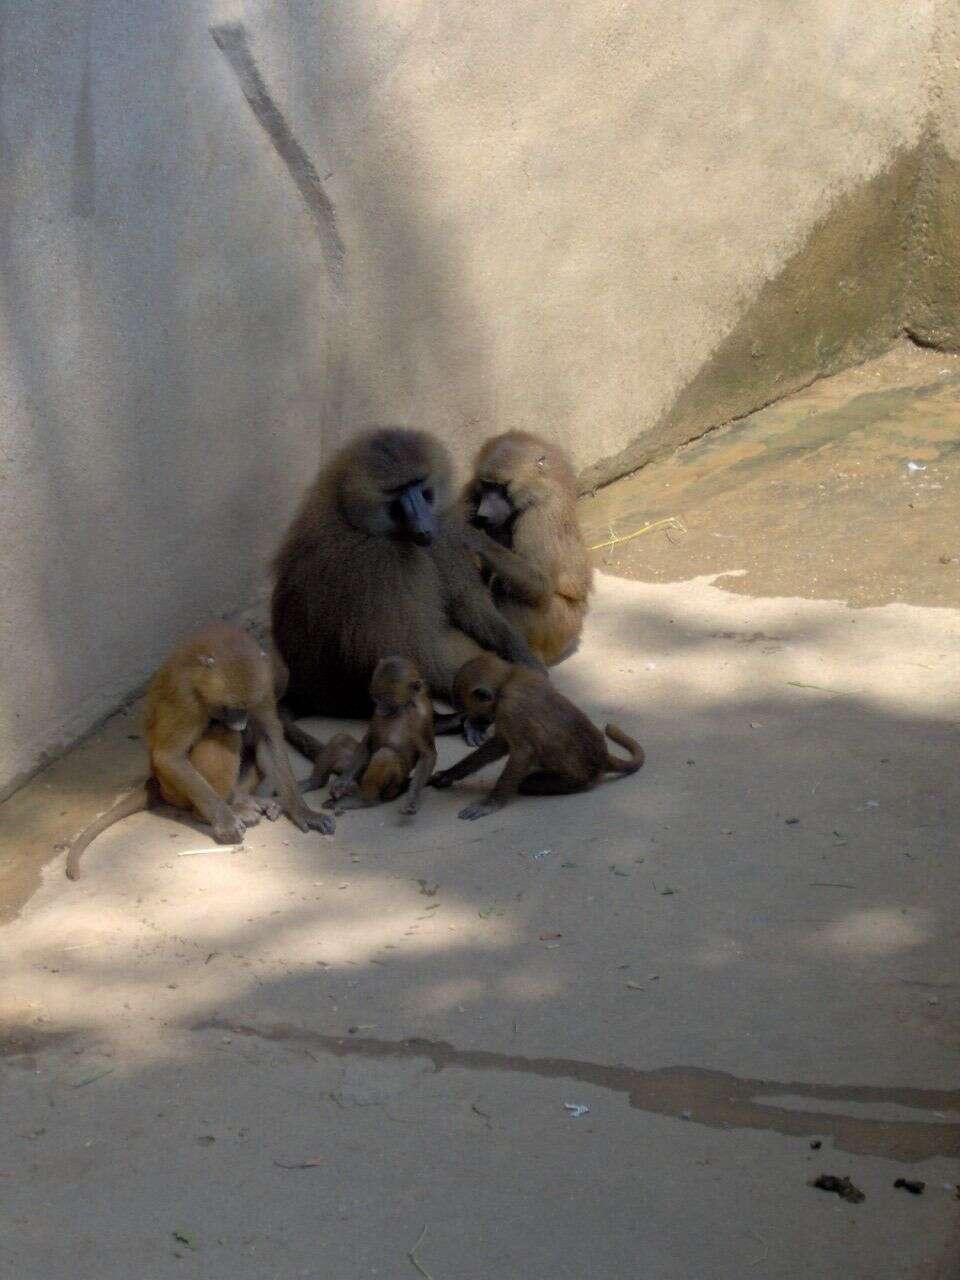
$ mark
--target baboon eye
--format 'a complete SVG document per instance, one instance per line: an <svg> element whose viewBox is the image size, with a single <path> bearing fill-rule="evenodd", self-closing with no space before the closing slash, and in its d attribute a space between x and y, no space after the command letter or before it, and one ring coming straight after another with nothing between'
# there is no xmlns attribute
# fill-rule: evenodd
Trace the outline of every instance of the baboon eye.
<svg viewBox="0 0 960 1280"><path fill-rule="evenodd" d="M421 681L415 681L411 683L411 690L414 694L420 692L423 686Z"/></svg>
<svg viewBox="0 0 960 1280"><path fill-rule="evenodd" d="M403 509L399 499L394 499L389 505L388 511L391 519L394 523L399 524L403 523Z"/></svg>
<svg viewBox="0 0 960 1280"><path fill-rule="evenodd" d="M428 503L432 503L434 498L434 490L429 487L423 489L423 497Z"/></svg>
<svg viewBox="0 0 960 1280"><path fill-rule="evenodd" d="M492 701L492 695L490 691L484 688L478 688L474 690L474 697L481 702L487 702Z"/></svg>

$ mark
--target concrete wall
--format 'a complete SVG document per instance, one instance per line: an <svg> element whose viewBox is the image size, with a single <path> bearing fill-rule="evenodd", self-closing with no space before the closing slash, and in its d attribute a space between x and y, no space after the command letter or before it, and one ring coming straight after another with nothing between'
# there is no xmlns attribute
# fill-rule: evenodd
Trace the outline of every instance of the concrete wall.
<svg viewBox="0 0 960 1280"><path fill-rule="evenodd" d="M921 164L913 206L907 256L907 287L904 310L905 328L919 343L952 350L960 349L960 9L954 0L938 0L935 26L925 78L927 115L923 140L919 150Z"/></svg>
<svg viewBox="0 0 960 1280"><path fill-rule="evenodd" d="M954 58L934 56L956 33L948 5L930 0L706 0L696 5L552 0L196 0L8 0L0 14L0 791L96 721L147 675L177 634L208 616L235 612L263 593L267 560L300 492L324 454L368 419L410 420L440 432L464 458L484 435L515 425L545 430L570 447L587 483L601 481L823 372L887 346L931 292L930 235L911 231L917 191L932 189L931 133L959 156ZM950 297L940 297L928 325L949 338Z"/></svg>

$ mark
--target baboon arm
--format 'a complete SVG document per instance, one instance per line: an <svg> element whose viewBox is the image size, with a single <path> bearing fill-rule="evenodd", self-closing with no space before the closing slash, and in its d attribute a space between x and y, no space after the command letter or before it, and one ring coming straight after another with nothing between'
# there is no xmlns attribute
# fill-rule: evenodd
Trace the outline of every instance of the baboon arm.
<svg viewBox="0 0 960 1280"><path fill-rule="evenodd" d="M456 782L500 759L507 754L509 747L504 739L494 735L474 751L466 756L449 769L442 771L442 775L445 781Z"/></svg>
<svg viewBox="0 0 960 1280"><path fill-rule="evenodd" d="M543 604L552 593L552 585L547 574L513 551L500 545L482 531L478 530L475 548L487 566L498 579L498 584L503 592L522 603L537 607Z"/></svg>
<svg viewBox="0 0 960 1280"><path fill-rule="evenodd" d="M535 657L524 637L499 611L488 593L477 580L476 588L465 590L450 600L449 613L451 622L474 640L482 648L492 651L507 661L545 671L543 664Z"/></svg>
<svg viewBox="0 0 960 1280"><path fill-rule="evenodd" d="M276 790L285 813L301 830L306 831L316 824L318 817L303 800L292 770L285 746L283 727L274 706L260 706L252 713L259 729L268 759L269 768L268 772L271 784Z"/></svg>
<svg viewBox="0 0 960 1280"><path fill-rule="evenodd" d="M404 811L413 813L418 808L423 787L433 772L437 761L437 753L434 747L427 747L420 755L413 773L407 798L403 806Z"/></svg>
<svg viewBox="0 0 960 1280"><path fill-rule="evenodd" d="M497 781L488 796L488 801L501 806L516 795L523 780L530 773L530 762L525 753L513 751L510 755Z"/></svg>
<svg viewBox="0 0 960 1280"><path fill-rule="evenodd" d="M434 561L441 579L448 618L451 624L463 632L482 648L493 651L508 661L545 671L544 667L533 654L523 636L499 611L469 556L473 540L465 525L448 516L442 536L433 546Z"/></svg>
<svg viewBox="0 0 960 1280"><path fill-rule="evenodd" d="M172 743L154 754L154 767L159 775L161 784L168 779L176 790L188 797L195 811L209 824L215 827L233 821L233 814L228 804L222 800L189 760L188 753L194 744L191 737L185 735L182 740L174 739Z"/></svg>

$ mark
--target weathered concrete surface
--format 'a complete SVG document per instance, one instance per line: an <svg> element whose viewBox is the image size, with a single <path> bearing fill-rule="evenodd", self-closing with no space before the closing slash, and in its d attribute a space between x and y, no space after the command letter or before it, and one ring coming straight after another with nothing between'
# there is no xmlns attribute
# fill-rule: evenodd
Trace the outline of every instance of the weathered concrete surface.
<svg viewBox="0 0 960 1280"><path fill-rule="evenodd" d="M417 1258L432 1277L551 1276L793 1280L798 1274L877 1280L930 1278L955 1261L960 1142L956 847L959 611L895 605L855 610L835 601L743 598L700 577L671 586L601 577L582 650L556 677L600 722L614 718L648 747L645 770L580 797L522 801L471 826L455 818L471 787L430 794L414 822L389 808L343 816L335 839L300 835L287 824L257 827L237 855L159 816L143 815L108 833L88 852L85 879L68 885L58 857L17 919L0 930L0 995L8 1054L2 1063L4 1268L24 1280L107 1280L180 1274L216 1277L417 1275L408 1256L427 1227ZM806 1185L820 1171L851 1176L867 1199L853 1206ZM892 1188L899 1175L927 1181L921 1198ZM443 760L464 749L445 739Z"/></svg>
<svg viewBox="0 0 960 1280"><path fill-rule="evenodd" d="M907 243L907 280L904 309L904 327L921 343L952 351L960 348L960 12L952 0L938 0L935 25L925 81L930 106L924 141L920 149L921 164Z"/></svg>
<svg viewBox="0 0 960 1280"><path fill-rule="evenodd" d="M672 6L594 0L584 4L298 3L215 0L208 4L6 3L0 16L0 447L0 793L118 704L187 627L255 600L278 534L322 454L371 417L418 421L454 444L462 460L484 434L515 425L546 429L571 448L592 482L889 343L903 325L905 224L931 117L950 146L951 61L934 67L932 50L950 29L949 9L931 0L816 0L799 7L753 0ZM946 294L927 328L952 323Z"/></svg>
<svg viewBox="0 0 960 1280"><path fill-rule="evenodd" d="M274 170L276 155L254 125L198 7L160 1L146 5L89 1L0 5L0 402L0 795L40 761L111 711L149 674L176 637L204 620L243 608L264 589L265 563L321 450L317 421L329 386L330 288L321 242L297 188Z"/></svg>
<svg viewBox="0 0 960 1280"><path fill-rule="evenodd" d="M835 376L695 442L670 457L611 485L581 503L581 518L589 545L599 547L600 562L609 572L664 582L722 571L736 563L743 575L722 578L723 589L749 595L835 598L855 606L894 602L955 607L960 601L960 356L920 350L904 341L885 356Z"/></svg>

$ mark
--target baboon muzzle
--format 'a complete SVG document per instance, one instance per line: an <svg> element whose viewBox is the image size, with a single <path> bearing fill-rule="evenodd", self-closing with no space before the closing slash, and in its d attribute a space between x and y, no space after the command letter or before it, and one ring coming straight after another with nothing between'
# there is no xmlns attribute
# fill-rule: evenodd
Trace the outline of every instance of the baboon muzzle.
<svg viewBox="0 0 960 1280"><path fill-rule="evenodd" d="M433 510L423 495L422 485L412 485L402 493L399 499L409 537L417 545L426 546L432 543L435 530L435 522Z"/></svg>

